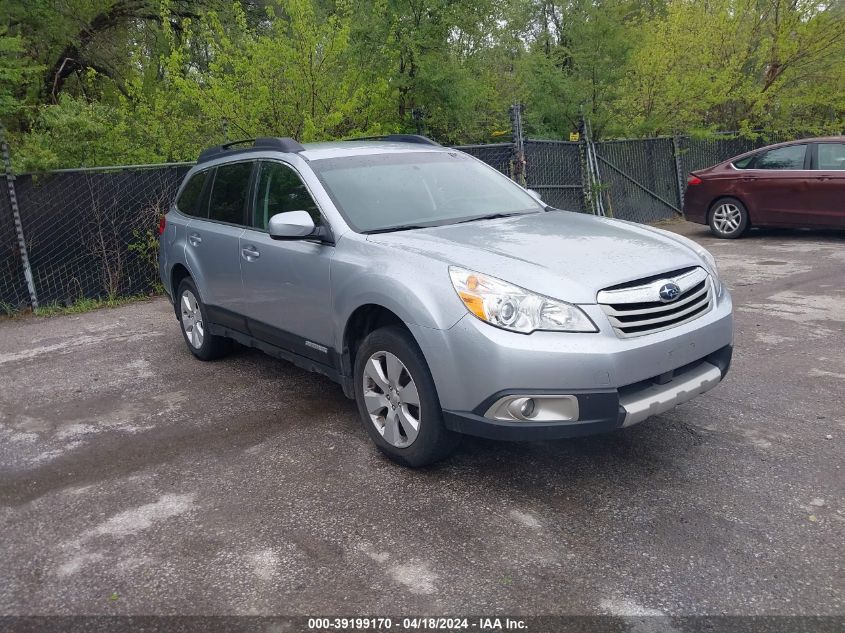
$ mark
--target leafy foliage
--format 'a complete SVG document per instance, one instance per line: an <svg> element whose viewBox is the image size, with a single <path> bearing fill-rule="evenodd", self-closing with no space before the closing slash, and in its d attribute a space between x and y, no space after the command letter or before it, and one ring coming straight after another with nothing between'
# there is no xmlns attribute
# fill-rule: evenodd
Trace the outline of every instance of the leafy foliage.
<svg viewBox="0 0 845 633"><path fill-rule="evenodd" d="M577 128L581 114L589 116L597 136L622 136L717 130L841 131L845 122L845 4L838 0L382 0L6 0L0 7L0 119L9 131L19 168L32 169L100 164L193 160L200 149L221 140L267 134L290 135L304 141L422 129L446 143L493 141L509 128L507 109L512 102L523 101L529 134L561 138Z"/></svg>

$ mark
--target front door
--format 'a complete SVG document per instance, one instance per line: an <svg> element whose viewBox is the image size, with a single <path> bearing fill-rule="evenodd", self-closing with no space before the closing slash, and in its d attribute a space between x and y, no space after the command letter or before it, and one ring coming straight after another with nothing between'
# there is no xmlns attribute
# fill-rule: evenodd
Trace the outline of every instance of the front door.
<svg viewBox="0 0 845 633"><path fill-rule="evenodd" d="M334 246L315 240L273 240L266 231L268 220L277 213L299 210L308 211L317 226L324 222L317 206L304 183L293 168L281 161L260 161L251 224L240 237L240 251L243 288L242 313L247 317L250 330L255 337L327 365L332 365L333 332L330 269Z"/></svg>
<svg viewBox="0 0 845 633"><path fill-rule="evenodd" d="M780 147L766 151L756 157L750 169L744 170L741 175L744 197L749 206L752 222L764 225L770 224L801 225L807 223L808 201L813 173L809 168L809 153L805 144Z"/></svg>

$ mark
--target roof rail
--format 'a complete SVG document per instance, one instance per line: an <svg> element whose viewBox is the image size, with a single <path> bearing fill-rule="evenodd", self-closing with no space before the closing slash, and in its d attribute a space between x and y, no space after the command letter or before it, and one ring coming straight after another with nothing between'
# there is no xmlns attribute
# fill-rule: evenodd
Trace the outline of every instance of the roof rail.
<svg viewBox="0 0 845 633"><path fill-rule="evenodd" d="M243 139L229 142L208 148L200 153L197 162L202 163L217 158L235 153L241 153L253 151L268 150L274 150L289 153L295 153L304 151L304 147L300 143L293 139L288 137L260 137L253 139ZM238 145L243 145L252 142L251 146L235 149L231 149Z"/></svg>
<svg viewBox="0 0 845 633"><path fill-rule="evenodd" d="M390 134L386 135L359 137L343 140L348 141L378 140L394 142L415 143L440 147L440 144L429 138L421 135L409 134Z"/></svg>

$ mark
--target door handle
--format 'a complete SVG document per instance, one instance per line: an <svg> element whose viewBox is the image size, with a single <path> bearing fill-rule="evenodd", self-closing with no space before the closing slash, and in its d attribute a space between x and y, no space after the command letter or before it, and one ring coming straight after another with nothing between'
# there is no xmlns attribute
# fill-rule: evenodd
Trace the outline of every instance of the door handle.
<svg viewBox="0 0 845 633"><path fill-rule="evenodd" d="M250 245L243 248L242 251L242 256L248 261L253 261L259 257L260 253L255 247Z"/></svg>
<svg viewBox="0 0 845 633"><path fill-rule="evenodd" d="M188 239L189 243L193 246L198 246L202 241L200 234L194 232L189 234Z"/></svg>
<svg viewBox="0 0 845 633"><path fill-rule="evenodd" d="M826 181L831 180L832 178L832 176L828 175L821 175L816 177L817 180Z"/></svg>

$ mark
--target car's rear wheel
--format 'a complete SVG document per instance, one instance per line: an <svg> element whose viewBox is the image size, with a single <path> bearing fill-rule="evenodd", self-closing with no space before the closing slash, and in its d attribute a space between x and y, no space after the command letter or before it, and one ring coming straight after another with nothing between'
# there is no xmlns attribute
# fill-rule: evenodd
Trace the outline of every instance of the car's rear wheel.
<svg viewBox="0 0 845 633"><path fill-rule="evenodd" d="M177 307L180 317L182 333L189 350L199 359L207 361L218 359L229 353L232 346L232 341L224 337L212 335L208 329L206 312L194 283L190 278L185 278L180 283L177 292Z"/></svg>
<svg viewBox="0 0 845 633"><path fill-rule="evenodd" d="M747 209L739 200L732 198L724 198L719 200L711 207L709 224L712 232L718 237L726 239L734 239L739 237L749 228L749 218Z"/></svg>
<svg viewBox="0 0 845 633"><path fill-rule="evenodd" d="M356 400L362 422L368 434L381 451L394 461L410 467L421 467L442 459L454 450L459 443L460 435L446 429L433 379L420 349L407 331L399 327L391 326L376 330L366 337L357 351L354 375Z"/></svg>

